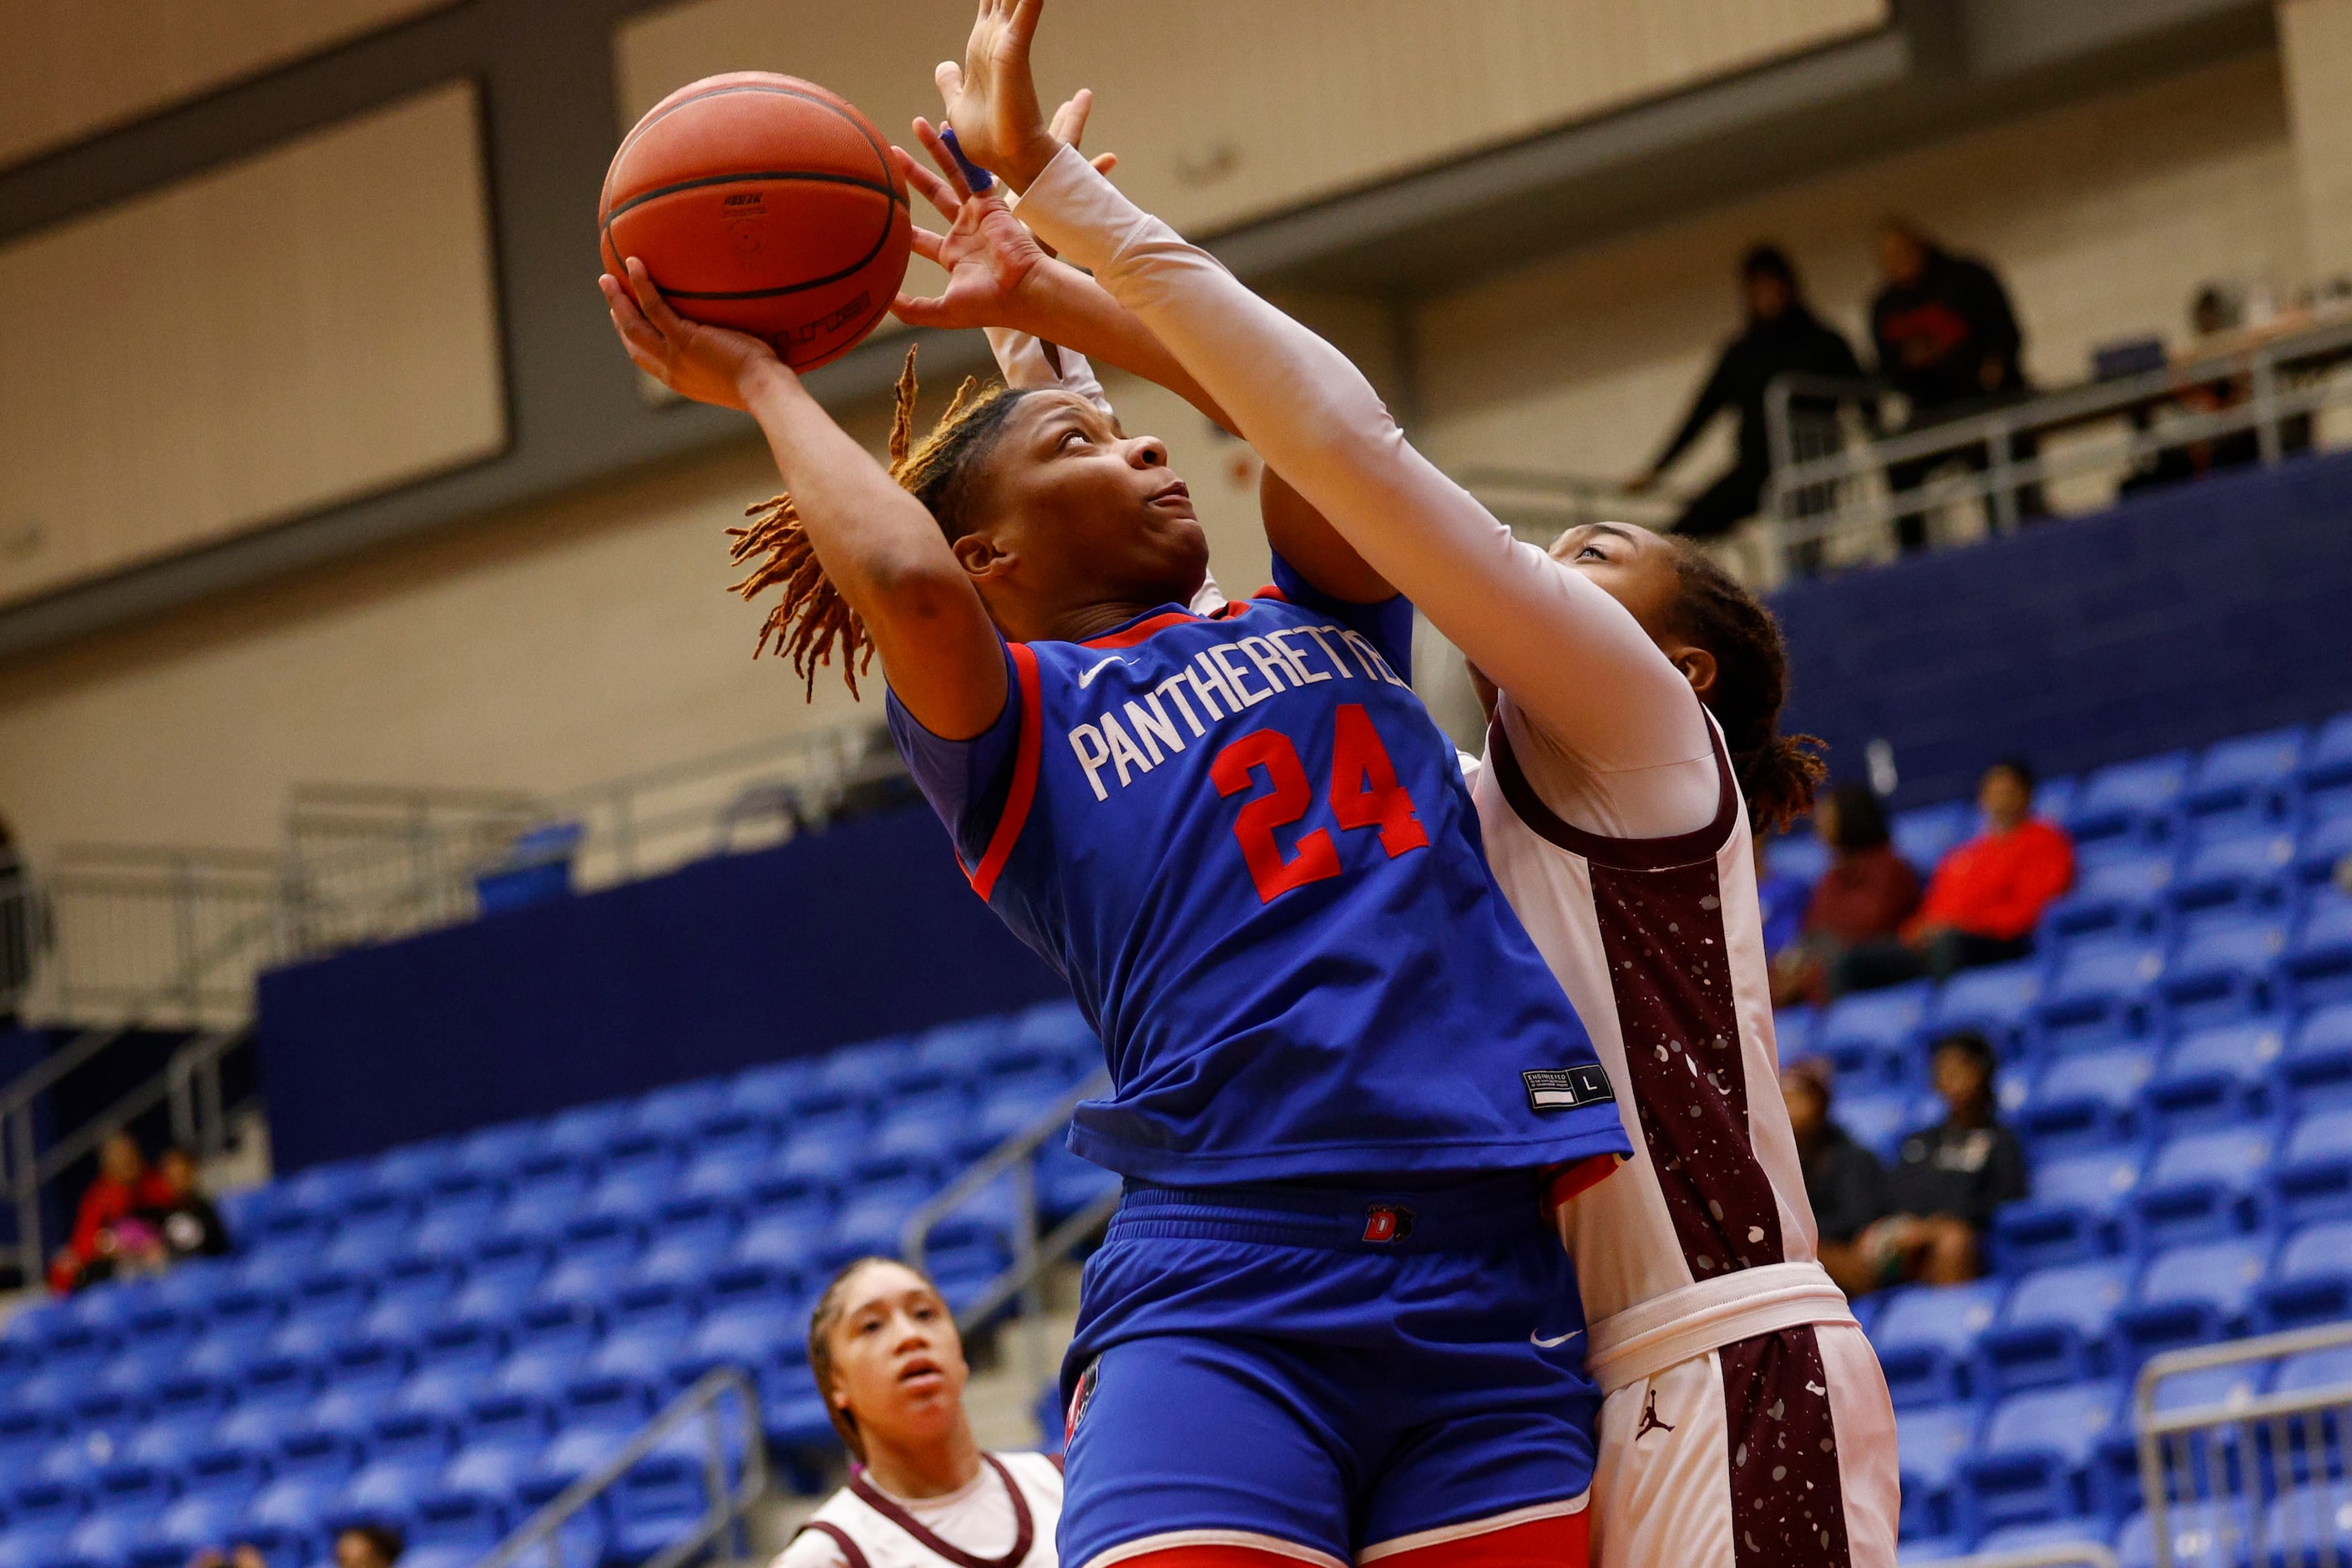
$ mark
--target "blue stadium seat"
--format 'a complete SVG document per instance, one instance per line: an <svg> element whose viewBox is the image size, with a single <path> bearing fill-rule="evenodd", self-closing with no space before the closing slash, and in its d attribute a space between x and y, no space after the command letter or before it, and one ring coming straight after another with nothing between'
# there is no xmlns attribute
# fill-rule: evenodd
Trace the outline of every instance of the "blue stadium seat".
<svg viewBox="0 0 2352 1568"><path fill-rule="evenodd" d="M2125 936L2145 931L2155 924L2174 879L2174 859L2170 852L2145 851L2094 861L2080 867L2074 888L2051 904L2043 916L2042 930L2050 935L2071 942L2099 935Z"/></svg>
<svg viewBox="0 0 2352 1568"><path fill-rule="evenodd" d="M690 1454L658 1451L628 1469L611 1493L613 1550L625 1561L644 1561L692 1531L710 1508L701 1459Z"/></svg>
<svg viewBox="0 0 2352 1568"><path fill-rule="evenodd" d="M468 1254L464 1266L464 1283L446 1309L457 1317L510 1318L533 1299L538 1285L543 1278L553 1248L540 1237L492 1237L486 1238Z"/></svg>
<svg viewBox="0 0 2352 1568"><path fill-rule="evenodd" d="M1974 836L1979 826L1978 810L1973 800L1958 800L1895 813L1889 826L1891 839L1897 854L1927 879L1952 849Z"/></svg>
<svg viewBox="0 0 2352 1568"><path fill-rule="evenodd" d="M2011 1524L1990 1531L1976 1543L1969 1555L1990 1557L2024 1553L2081 1544L2105 1535L2105 1524L2071 1518L2062 1518L2041 1522ZM1906 1551L1899 1560L1906 1564L1914 1559Z"/></svg>
<svg viewBox="0 0 2352 1568"><path fill-rule="evenodd" d="M707 1120L729 1108L727 1081L719 1079L703 1079L670 1085L645 1095L636 1101L629 1124L634 1131L675 1140L691 1135Z"/></svg>
<svg viewBox="0 0 2352 1568"><path fill-rule="evenodd" d="M1882 1160L1891 1158L1906 1134L1912 1131L1912 1097L1899 1091L1840 1096L1833 1105L1832 1117L1858 1142L1874 1151Z"/></svg>
<svg viewBox="0 0 2352 1568"><path fill-rule="evenodd" d="M133 1550L130 1568L179 1568L205 1550L216 1548L220 1542L230 1539L242 1522L247 1500L203 1494L185 1495L162 1513L148 1539L147 1550Z"/></svg>
<svg viewBox="0 0 2352 1568"><path fill-rule="evenodd" d="M2352 1508L2347 1508L2340 1483L2301 1486L2284 1491L2270 1501L2264 1511L2262 1531L2265 1541L2292 1544L2284 1552L2272 1554L2271 1562L2284 1564L2340 1561L2352 1551Z"/></svg>
<svg viewBox="0 0 2352 1568"><path fill-rule="evenodd" d="M2071 1518L2093 1511L2101 1500L2092 1495L2092 1461L2101 1439L2121 1420L2121 1389L2103 1382L2017 1393L2001 1400L1992 1410L1975 1454L1959 1465L1958 1515L1963 1533L1977 1537L2003 1527Z"/></svg>
<svg viewBox="0 0 2352 1568"><path fill-rule="evenodd" d="M2299 725L2229 738L2210 744L2198 759L2181 795L2181 810L2191 818L2233 816L2254 817L2274 812L2294 784L2311 739L2307 727Z"/></svg>
<svg viewBox="0 0 2352 1568"><path fill-rule="evenodd" d="M551 1399L560 1395L575 1377L602 1332L602 1317L593 1309L573 1303L550 1303L527 1309L510 1326L510 1353L488 1384L488 1394L523 1395Z"/></svg>
<svg viewBox="0 0 2352 1568"><path fill-rule="evenodd" d="M443 1138L400 1145L373 1157L374 1184L379 1190L419 1195L427 1190L433 1182L452 1169L457 1149L457 1140Z"/></svg>
<svg viewBox="0 0 2352 1568"><path fill-rule="evenodd" d="M2188 752L2179 751L2105 765L2087 776L2067 816L2065 825L2075 838L2084 842L2126 835L2145 835L2157 831L2168 821L2187 784L2191 761Z"/></svg>
<svg viewBox="0 0 2352 1568"><path fill-rule="evenodd" d="M777 1173L838 1179L863 1152L871 1124L863 1109L845 1109L827 1115L805 1119L786 1128L786 1139L770 1170Z"/></svg>
<svg viewBox="0 0 2352 1568"><path fill-rule="evenodd" d="M876 1182L850 1194L836 1218L834 1230L821 1255L837 1265L856 1257L873 1254L893 1257L898 1255L900 1232L907 1219L936 1190L936 1181L926 1174L912 1174L894 1180Z"/></svg>
<svg viewBox="0 0 2352 1568"><path fill-rule="evenodd" d="M509 1528L509 1511L503 1500L480 1490L437 1486L415 1499L407 1542L399 1561L409 1568L470 1568L503 1539Z"/></svg>
<svg viewBox="0 0 2352 1568"><path fill-rule="evenodd" d="M2352 1345L2337 1345L2324 1349L2299 1352L2282 1358L2273 1370L2266 1392L2277 1394L2295 1393L2313 1388L2335 1387L2352 1384Z"/></svg>
<svg viewBox="0 0 2352 1568"><path fill-rule="evenodd" d="M358 1324L362 1334L394 1339L414 1338L441 1318L457 1293L464 1278L462 1267L453 1261L431 1255L412 1255L390 1260L378 1276L373 1303Z"/></svg>
<svg viewBox="0 0 2352 1568"><path fill-rule="evenodd" d="M1811 1037L1818 1011L1810 1004L1801 1004L1775 1009L1773 1016L1775 1040L1779 1059L1785 1064L1811 1054Z"/></svg>
<svg viewBox="0 0 2352 1568"><path fill-rule="evenodd" d="M641 1128L613 1142L601 1164L600 1171L583 1205L581 1212L635 1216L647 1215L671 1194L683 1163L678 1149L664 1136Z"/></svg>
<svg viewBox="0 0 2352 1568"><path fill-rule="evenodd" d="M602 1156L607 1146L629 1126L633 1107L629 1100L614 1100L573 1106L549 1118L532 1152L566 1154L591 1162Z"/></svg>
<svg viewBox="0 0 2352 1568"><path fill-rule="evenodd" d="M2269 1224L2284 1230L2319 1220L2352 1218L2352 1107L2314 1111L2298 1119L2267 1176L2265 1210Z"/></svg>
<svg viewBox="0 0 2352 1568"><path fill-rule="evenodd" d="M1013 1039L1020 1045L1050 1048L1069 1058L1100 1062L1103 1047L1074 1001L1064 999L1035 1004L1014 1016Z"/></svg>
<svg viewBox="0 0 2352 1568"><path fill-rule="evenodd" d="M2007 1284L1989 1279L1960 1286L1911 1286L1889 1293L1869 1333L1899 1411L1950 1404L1969 1395L1968 1369L1978 1336L1995 1323Z"/></svg>
<svg viewBox="0 0 2352 1568"><path fill-rule="evenodd" d="M2352 1318L2352 1218L2340 1218L2305 1226L2293 1233L2282 1246L2271 1271L2270 1281L2258 1294L2258 1320L2263 1331L2281 1331Z"/></svg>
<svg viewBox="0 0 2352 1568"><path fill-rule="evenodd" d="M2152 1407L2159 1415L2195 1408L2242 1407L2261 1394L2266 1369L2257 1363L2250 1362L2170 1373L2155 1382ZM2138 1444L2129 1424L2118 1426L2102 1444L2097 1466L2106 1489L2110 1516L2127 1517L2146 1503L2138 1471ZM2171 1461L2234 1489L2242 1486L2246 1474L2240 1468L2242 1432L2227 1430L2211 1442L2205 1433L2173 1438Z"/></svg>
<svg viewBox="0 0 2352 1568"><path fill-rule="evenodd" d="M2130 1206L2135 1244L2146 1252L2188 1241L2220 1238L2245 1227L2252 1219L2252 1200L2271 1152L2274 1135L2267 1126L2246 1125L2221 1130L2183 1133L2158 1146Z"/></svg>
<svg viewBox="0 0 2352 1568"><path fill-rule="evenodd" d="M1989 1237L1989 1252L2004 1274L2094 1259L2120 1250L2123 1241L2121 1215L2141 1175L2142 1159L2137 1148L2116 1146L2034 1163L2030 1197L2003 1205L1996 1214Z"/></svg>
<svg viewBox="0 0 2352 1568"><path fill-rule="evenodd" d="M992 1016L938 1026L918 1036L911 1060L921 1068L943 1072L955 1080L969 1078L984 1070L1014 1038L1014 1024L1008 1017Z"/></svg>
<svg viewBox="0 0 2352 1568"><path fill-rule="evenodd" d="M1064 1144L1055 1141L1040 1150L1036 1168L1037 1193L1046 1223L1058 1223L1119 1187L1119 1177L1070 1152Z"/></svg>
<svg viewBox="0 0 2352 1568"><path fill-rule="evenodd" d="M2114 1341L2119 1370L2135 1371L2143 1361L2162 1351L2216 1341L2244 1331L2266 1271L2268 1243L2247 1237L2194 1243L2168 1249L2152 1258L2141 1279L2133 1304L2116 1313Z"/></svg>
<svg viewBox="0 0 2352 1568"><path fill-rule="evenodd" d="M502 1178L520 1165L538 1147L543 1130L538 1121L520 1121L498 1124L476 1130L459 1141L451 1158L452 1172Z"/></svg>
<svg viewBox="0 0 2352 1568"><path fill-rule="evenodd" d="M2294 881L2304 886L2325 885L2346 857L2352 854L2352 785L2343 786L2324 796L2312 796L2305 801L2297 837L2297 847L2292 873Z"/></svg>
<svg viewBox="0 0 2352 1568"><path fill-rule="evenodd" d="M1953 976L1941 988L1929 1008L1926 1032L1937 1035L1961 1029L1979 1031L2006 1051L2013 1049L2042 994L2042 963L2032 958L1964 972Z"/></svg>
<svg viewBox="0 0 2352 1568"><path fill-rule="evenodd" d="M496 1215L506 1196L503 1179L476 1172L453 1171L435 1180L427 1189L422 1215L408 1242L411 1252L461 1256L495 1230Z"/></svg>
<svg viewBox="0 0 2352 1568"><path fill-rule="evenodd" d="M731 1255L737 1262L769 1266L803 1279L814 1266L817 1255L832 1234L835 1205L828 1190L813 1183L799 1181L771 1184L756 1191Z"/></svg>
<svg viewBox="0 0 2352 1568"><path fill-rule="evenodd" d="M1046 1071L992 1080L981 1100L977 1111L955 1146L971 1158L1032 1126L1066 1095L1070 1086L1059 1072Z"/></svg>
<svg viewBox="0 0 2352 1568"><path fill-rule="evenodd" d="M877 1123L861 1157L861 1162L911 1162L939 1165L949 1159L963 1122L970 1113L969 1096L950 1089L913 1097L891 1107Z"/></svg>
<svg viewBox="0 0 2352 1568"><path fill-rule="evenodd" d="M1911 1040L1921 1026L1931 994L1931 984L1922 981L1878 990L1847 994L1830 1005L1816 1021L1811 1043L1811 1053L1827 1057L1842 1076L1891 1084L1900 1081Z"/></svg>
<svg viewBox="0 0 2352 1568"><path fill-rule="evenodd" d="M586 1215L565 1226L560 1237L556 1258L540 1284L535 1300L538 1304L604 1304L643 1250L644 1230L639 1221L621 1215Z"/></svg>
<svg viewBox="0 0 2352 1568"><path fill-rule="evenodd" d="M747 1191L769 1167L778 1150L775 1141L771 1136L755 1142L748 1140L730 1140L718 1145L697 1150L677 1181L675 1191L678 1196L736 1197Z"/></svg>
<svg viewBox="0 0 2352 1568"><path fill-rule="evenodd" d="M2298 766L2299 781L2306 790L2335 784L2352 782L2352 710L2336 715L2318 727Z"/></svg>
<svg viewBox="0 0 2352 1568"><path fill-rule="evenodd" d="M509 1194L493 1224L496 1233L509 1235L543 1235L554 1231L581 1212L594 1179L594 1167L572 1156L549 1152L531 1155L514 1170L509 1183Z"/></svg>
<svg viewBox="0 0 2352 1568"><path fill-rule="evenodd" d="M1954 1495L1961 1465L1972 1450L1980 1414L1973 1405L1907 1411L1897 1423L1897 1443L1901 1486L1901 1528L1905 1538L1942 1535L1952 1530L1955 1521Z"/></svg>
<svg viewBox="0 0 2352 1568"><path fill-rule="evenodd" d="M1819 883L1829 867L1831 855L1828 847L1811 831L1770 836L1766 844L1771 871L1798 882L1809 890Z"/></svg>
<svg viewBox="0 0 2352 1568"><path fill-rule="evenodd" d="M2273 969L2287 948L2287 923L2278 911L2210 909L2187 917L2158 990L2166 1028L2177 1032L2234 1021L2261 1010Z"/></svg>
<svg viewBox="0 0 2352 1568"><path fill-rule="evenodd" d="M803 1095L817 1082L822 1069L821 1058L802 1057L755 1065L737 1072L729 1089L728 1104L772 1121L797 1111Z"/></svg>
<svg viewBox="0 0 2352 1568"><path fill-rule="evenodd" d="M355 1198L376 1189L379 1184L373 1161L361 1160L339 1162L310 1167L281 1181L276 1199L280 1210L333 1213L341 1210Z"/></svg>
<svg viewBox="0 0 2352 1568"><path fill-rule="evenodd" d="M202 1318L215 1296L236 1289L237 1281L228 1258L202 1257L184 1260L154 1283L150 1294L151 1302L159 1307L170 1307Z"/></svg>
<svg viewBox="0 0 2352 1568"><path fill-rule="evenodd" d="M2307 1007L2352 1000L2352 898L2331 887L2315 890L2307 900L2280 966L2282 985L2296 1005Z"/></svg>
<svg viewBox="0 0 2352 1568"><path fill-rule="evenodd" d="M2121 1259L2104 1259L2033 1270L2021 1279L2005 1301L1998 1324L1979 1336L1973 1385L1979 1396L2078 1382L2106 1370L2105 1352L2115 1315L2128 1300L2133 1268Z"/></svg>
<svg viewBox="0 0 2352 1568"><path fill-rule="evenodd" d="M2071 945L2061 953L2034 1016L2042 1047L2056 1053L2081 1047L2091 1040L2107 1038L2150 1001L2166 968L2164 951L2159 943L2124 937L2093 937Z"/></svg>
<svg viewBox="0 0 2352 1568"><path fill-rule="evenodd" d="M731 1221L718 1227L698 1226L675 1232L656 1224L653 1240L633 1268L628 1283L698 1287L730 1258L736 1241L736 1229ZM726 1210L713 1203L712 1208L723 1219L730 1219Z"/></svg>
<svg viewBox="0 0 2352 1568"><path fill-rule="evenodd" d="M2164 900L2177 912L2225 908L2252 908L2276 903L2284 898L2296 853L2296 836L2277 823L2229 819L2207 824L2197 831L2189 852L2180 858Z"/></svg>
<svg viewBox="0 0 2352 1568"><path fill-rule="evenodd" d="M2276 1019L2260 1016L2251 1020L2199 1029L2178 1039L2146 1093L2140 1131L2160 1137L2202 1125L2219 1125L2264 1110L2272 1068L2284 1052L2285 1036Z"/></svg>
<svg viewBox="0 0 2352 1568"><path fill-rule="evenodd" d="M890 1037L837 1048L827 1055L819 1079L823 1084L869 1102L882 1093L892 1072L912 1057L913 1042L906 1037Z"/></svg>
<svg viewBox="0 0 2352 1568"><path fill-rule="evenodd" d="M2115 1046L2057 1058L2039 1074L2026 1100L2009 1115L2013 1129L2033 1150L2038 1158L2105 1147L2120 1142L2129 1134L2131 1116L2142 1091L2157 1072L2157 1049L2149 1043Z"/></svg>

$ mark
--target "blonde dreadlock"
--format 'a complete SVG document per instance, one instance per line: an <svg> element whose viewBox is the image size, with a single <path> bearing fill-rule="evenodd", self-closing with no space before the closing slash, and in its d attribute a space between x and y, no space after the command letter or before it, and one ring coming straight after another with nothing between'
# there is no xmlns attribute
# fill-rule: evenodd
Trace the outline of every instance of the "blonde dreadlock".
<svg viewBox="0 0 2352 1568"><path fill-rule="evenodd" d="M874 648L867 627L824 574L788 492L745 509L749 525L730 528L731 563L758 562L730 590L748 600L780 584L783 594L761 626L755 659L773 646L804 679L811 700L818 665L831 665L836 647L842 654L844 679L856 697L858 675L870 668ZM964 531L954 521L960 479L969 460L983 448L1022 393L999 385L982 389L975 377L965 378L930 434L916 444L912 433L917 394L916 351L910 346L896 387L894 416L888 446L890 475L933 513L951 543Z"/></svg>

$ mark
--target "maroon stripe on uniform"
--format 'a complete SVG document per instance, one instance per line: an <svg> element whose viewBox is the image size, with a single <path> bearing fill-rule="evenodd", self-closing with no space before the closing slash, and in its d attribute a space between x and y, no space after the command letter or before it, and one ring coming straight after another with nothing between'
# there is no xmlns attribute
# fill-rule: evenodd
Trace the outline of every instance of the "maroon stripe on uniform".
<svg viewBox="0 0 2352 1568"><path fill-rule="evenodd" d="M1696 1279L1785 1260L1775 1194L1750 1143L1747 1084L1722 917L1720 880L1714 860L1651 872L1589 866L1591 884L1634 1100L1652 1163L1687 1265Z"/></svg>
<svg viewBox="0 0 2352 1568"><path fill-rule="evenodd" d="M1738 1342L1718 1350L1727 1412L1736 1568L1843 1568L1850 1561L1836 1441L1822 1360L1814 1329L1804 1325Z"/></svg>

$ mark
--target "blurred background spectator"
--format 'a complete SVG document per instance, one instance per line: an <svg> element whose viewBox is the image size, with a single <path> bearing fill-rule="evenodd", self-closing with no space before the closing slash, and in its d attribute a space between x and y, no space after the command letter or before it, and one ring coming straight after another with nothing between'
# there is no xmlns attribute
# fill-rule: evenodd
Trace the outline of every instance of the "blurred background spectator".
<svg viewBox="0 0 2352 1568"><path fill-rule="evenodd" d="M106 1138L100 1147L98 1173L81 1197L68 1243L53 1258L48 1277L52 1289L61 1293L112 1277L153 1234L140 1213L173 1206L178 1198L160 1173L151 1169L134 1135L120 1129Z"/></svg>
<svg viewBox="0 0 2352 1568"><path fill-rule="evenodd" d="M1856 1247L1862 1267L1881 1286L1913 1280L1935 1284L1960 1283L1981 1276L1980 1238L2000 1205L2027 1196L2030 1183L2022 1146L2013 1132L1997 1120L1994 1090L1995 1054L1982 1035L1961 1031L1937 1040L1931 1058L1933 1084L1948 1110L1942 1122L1906 1138L1886 1182L1886 1215L1864 1231Z"/></svg>
<svg viewBox="0 0 2352 1568"><path fill-rule="evenodd" d="M336 1532L332 1545L334 1568L394 1568L404 1550L404 1537L398 1529L377 1522L348 1525ZM224 1551L216 1549L197 1553L191 1561L188 1568L268 1568L265 1555L250 1543L240 1542Z"/></svg>
<svg viewBox="0 0 2352 1568"><path fill-rule="evenodd" d="M1830 965L1858 945L1893 941L1921 901L1919 876L1893 848L1885 811L1880 797L1865 784L1838 785L1816 802L1812 818L1815 834L1830 850L1830 863L1805 904L1801 934L1793 946L1778 952L1774 971L1775 1005L1826 1000Z"/></svg>
<svg viewBox="0 0 2352 1568"><path fill-rule="evenodd" d="M1737 457L1733 467L1692 500L1673 525L1674 531L1699 539L1717 538L1757 513L1771 467L1766 393L1772 381L1788 373L1859 379L1862 370L1846 338L1813 314L1786 253L1774 244L1758 244L1746 252L1738 274L1748 323L1742 334L1725 346L1682 422L1647 469L1629 482L1627 489L1636 494L1652 488L1721 411L1738 412ZM1832 405L1793 402L1791 411L1834 416Z"/></svg>
<svg viewBox="0 0 2352 1568"><path fill-rule="evenodd" d="M162 1266L190 1257L225 1255L232 1250L230 1238L215 1205L201 1188L197 1163L190 1151L175 1145L165 1150L154 1165L157 1189L134 1214L152 1229L154 1254L150 1261Z"/></svg>
<svg viewBox="0 0 2352 1568"><path fill-rule="evenodd" d="M1981 776L1977 797L1984 826L1980 834L1950 851L1937 866L1920 905L1900 940L1859 943L1829 964L1829 991L1834 995L1929 976L1940 982L1958 971L2021 958L2032 950L2032 933L2044 909L2071 885L2074 874L2073 844L2063 829L2032 816L2034 776L2028 763L2013 758L1995 762Z"/></svg>
<svg viewBox="0 0 2352 1568"><path fill-rule="evenodd" d="M1879 375L1903 395L1910 406L1906 429L1916 430L1971 415L2029 395L2032 389L2021 370L2022 335L2005 287L1988 264L1948 252L1916 225L1900 217L1887 219L1879 237L1883 286L1871 305L1871 327ZM1980 472L1991 466L1989 447L1981 443L1958 454L1937 454L1888 464L1887 482L1897 492L1916 490L1937 468L1957 460ZM1924 549L1927 541L1926 514L1912 510L1895 518L1897 539L1906 553ZM2023 517L2040 516L2045 510L2039 486L2027 484L2017 490L2018 511ZM2038 453L2038 441L2022 433L2011 439L2011 458L2028 462Z"/></svg>
<svg viewBox="0 0 2352 1568"><path fill-rule="evenodd" d="M1887 1176L1882 1163L1833 1119L1833 1073L1827 1060L1814 1056L1791 1063L1781 1073L1781 1088L1802 1165L1807 1194L1816 1219L1819 1258L1827 1270L1850 1298L1866 1294L1880 1283L1857 1243L1858 1237L1887 1211Z"/></svg>

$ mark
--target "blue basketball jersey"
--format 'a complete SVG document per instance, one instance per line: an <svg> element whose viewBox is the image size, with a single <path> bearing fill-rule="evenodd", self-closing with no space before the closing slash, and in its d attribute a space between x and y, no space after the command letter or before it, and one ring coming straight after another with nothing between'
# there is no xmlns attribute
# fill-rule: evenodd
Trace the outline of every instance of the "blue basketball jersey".
<svg viewBox="0 0 2352 1568"><path fill-rule="evenodd" d="M1078 1109L1068 1142L1080 1156L1134 1178L1188 1185L1513 1169L1630 1152L1608 1082L1580 1021L1491 877L1456 752L1406 683L1412 611L1402 598L1360 606L1317 595L1277 561L1276 586L1207 617L1169 605L1089 641L1008 645L1008 707L990 732L964 743L932 737L890 700L892 733L952 835L973 886L1016 933L1064 974L1107 1049L1114 1091Z"/></svg>

